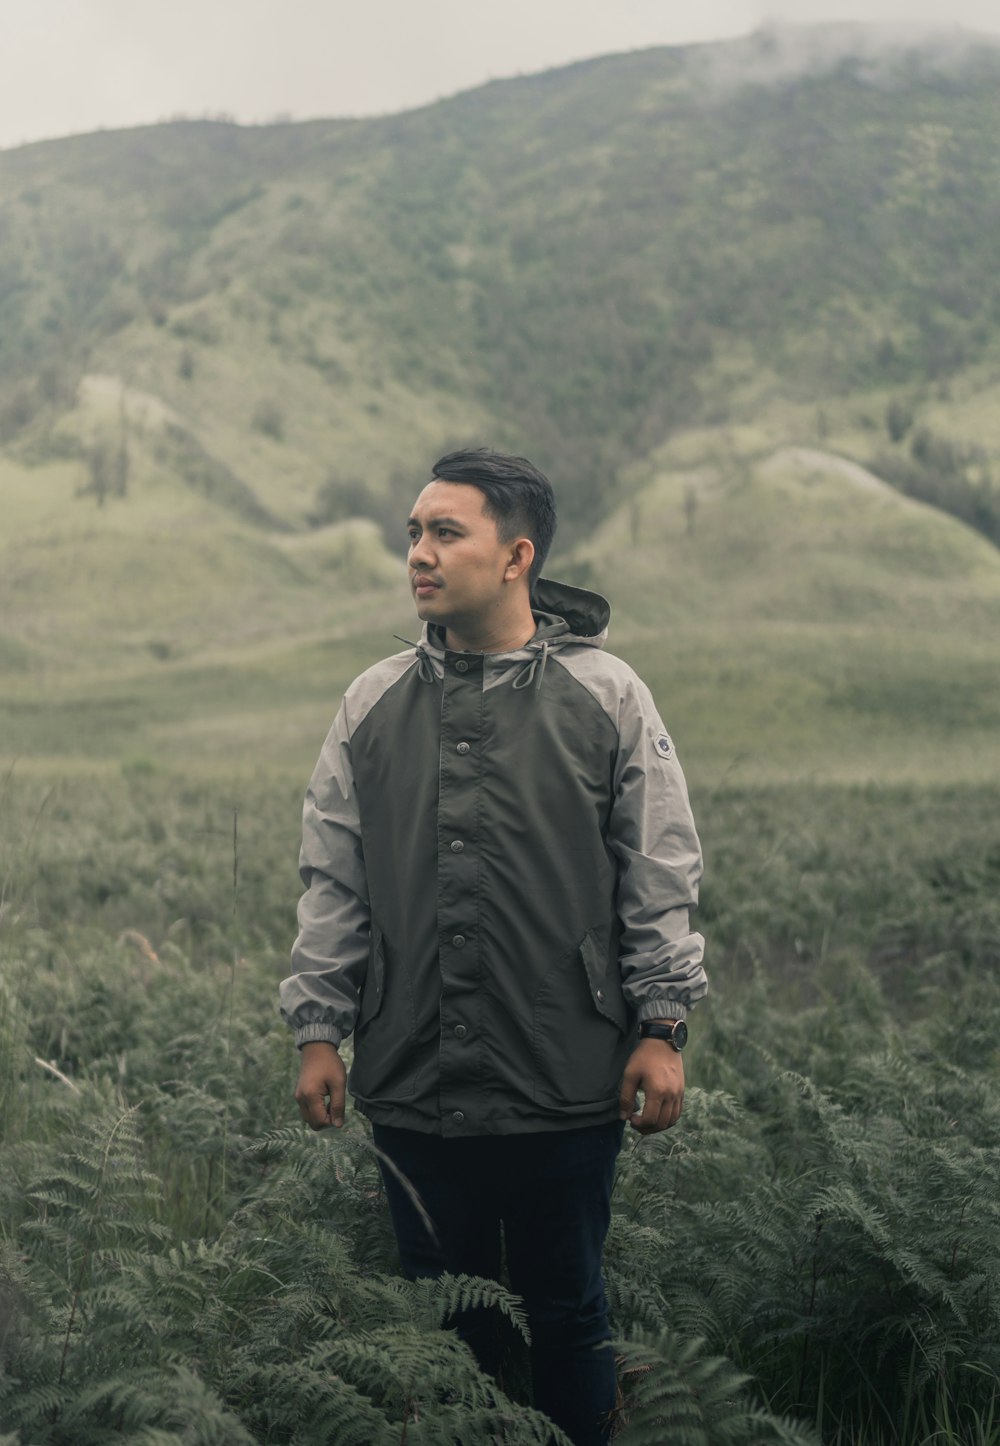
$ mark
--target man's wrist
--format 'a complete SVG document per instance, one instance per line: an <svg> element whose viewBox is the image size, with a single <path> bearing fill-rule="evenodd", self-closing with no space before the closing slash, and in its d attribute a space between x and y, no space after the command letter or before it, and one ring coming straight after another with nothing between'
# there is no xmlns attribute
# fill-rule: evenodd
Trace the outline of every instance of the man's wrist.
<svg viewBox="0 0 1000 1446"><path fill-rule="evenodd" d="M300 1050L310 1043L328 1043L338 1050L343 1038L342 1032L332 1025L324 1023L307 1024L296 1029L294 1035L294 1042Z"/></svg>
<svg viewBox="0 0 1000 1446"><path fill-rule="evenodd" d="M640 1039L656 1039L665 1043L679 1053L684 1049L688 1039L688 1030L685 1020L642 1020L639 1027Z"/></svg>
<svg viewBox="0 0 1000 1446"><path fill-rule="evenodd" d="M639 1022L675 1022L681 1020L689 1020L691 1010L680 1000L660 994L651 999L647 999L641 1002L636 1011Z"/></svg>

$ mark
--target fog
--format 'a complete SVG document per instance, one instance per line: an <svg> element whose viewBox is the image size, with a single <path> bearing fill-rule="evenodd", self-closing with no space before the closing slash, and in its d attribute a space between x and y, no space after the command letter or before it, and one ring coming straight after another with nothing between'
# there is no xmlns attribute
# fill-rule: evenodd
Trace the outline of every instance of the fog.
<svg viewBox="0 0 1000 1446"><path fill-rule="evenodd" d="M771 19L801 24L852 19L898 25L1000 32L1000 13L992 0L863 0L706 0L696 9L650 0L507 0L504 6L478 7L461 0L373 0L364 7L340 0L179 0L168 6L149 0L7 0L0 15L0 147L44 137L136 125L180 115L227 115L242 122L327 115L362 115L407 109L494 78L545 69L598 54L662 44L683 44L749 35ZM801 49L809 64L816 63L816 45Z"/></svg>

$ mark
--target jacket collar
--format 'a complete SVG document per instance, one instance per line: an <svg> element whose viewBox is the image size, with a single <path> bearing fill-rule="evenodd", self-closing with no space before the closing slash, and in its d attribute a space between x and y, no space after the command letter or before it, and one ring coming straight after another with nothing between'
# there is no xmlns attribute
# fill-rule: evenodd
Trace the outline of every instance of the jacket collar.
<svg viewBox="0 0 1000 1446"><path fill-rule="evenodd" d="M536 690L540 688L549 654L570 645L602 647L606 641L610 616L610 603L598 593L542 577L532 591L532 609L536 624L535 634L520 648L509 652L486 655L487 667L515 671L515 688L527 686L534 682ZM408 644L414 647L419 661L420 674L424 681L431 682L442 675L446 653L443 630L439 625L424 623L418 644Z"/></svg>
<svg viewBox="0 0 1000 1446"><path fill-rule="evenodd" d="M521 648L505 653L487 655L492 659L513 659L530 656L544 641L552 651L571 644L602 648L607 638L611 606L604 597L594 592L550 579L539 578L532 592L532 610L536 623L535 635ZM444 631L439 625L424 623L420 637L420 645L433 656L443 658L445 653Z"/></svg>

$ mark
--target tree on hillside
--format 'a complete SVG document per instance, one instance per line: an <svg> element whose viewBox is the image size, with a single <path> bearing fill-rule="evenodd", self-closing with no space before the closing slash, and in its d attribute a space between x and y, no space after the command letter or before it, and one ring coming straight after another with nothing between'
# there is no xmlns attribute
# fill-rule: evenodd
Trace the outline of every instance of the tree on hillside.
<svg viewBox="0 0 1000 1446"><path fill-rule="evenodd" d="M912 409L909 405L898 398L893 398L886 407L885 420L886 428L891 440L895 443L900 443L913 424L914 418Z"/></svg>
<svg viewBox="0 0 1000 1446"><path fill-rule="evenodd" d="M85 451L85 459L88 481L78 489L78 495L94 497L99 507L103 507L112 489L112 481L114 470L114 455L105 438L100 438Z"/></svg>
<svg viewBox="0 0 1000 1446"><path fill-rule="evenodd" d="M128 423L125 402L126 388L122 386L118 424L113 433L103 432L84 452L87 480L78 490L77 495L94 497L99 507L103 507L109 497L123 498L127 495L130 470L130 455L128 441Z"/></svg>
<svg viewBox="0 0 1000 1446"><path fill-rule="evenodd" d="M887 452L880 453L868 463L870 470L905 494L936 507L960 519L1000 547L1000 491L994 486L990 456L981 446L959 443L922 426L912 434L909 457Z"/></svg>
<svg viewBox="0 0 1000 1446"><path fill-rule="evenodd" d="M330 471L317 491L314 503L307 520L312 527L320 527L357 517L374 518L373 496L370 486L358 476L345 476L335 469Z"/></svg>
<svg viewBox="0 0 1000 1446"><path fill-rule="evenodd" d="M686 528L686 532L689 537L694 535L696 518L698 507L698 496L696 487L689 482L684 488L684 509Z"/></svg>
<svg viewBox="0 0 1000 1446"><path fill-rule="evenodd" d="M118 437L112 472L112 481L115 495L125 497L127 492L130 463L128 443L128 420L126 406L126 388L123 383L120 396Z"/></svg>

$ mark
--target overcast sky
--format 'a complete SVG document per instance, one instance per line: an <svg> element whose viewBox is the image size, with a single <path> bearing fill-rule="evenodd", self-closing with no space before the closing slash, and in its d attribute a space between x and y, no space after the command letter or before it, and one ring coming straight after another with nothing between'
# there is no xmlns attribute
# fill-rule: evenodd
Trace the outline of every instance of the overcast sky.
<svg viewBox="0 0 1000 1446"><path fill-rule="evenodd" d="M598 54L654 45L709 40L746 34L769 18L803 23L846 18L1000 31L998 0L702 0L694 7L671 0L0 0L0 148L50 136L135 125L178 115L230 114L240 121L368 114L406 109L497 77L535 71Z"/></svg>

